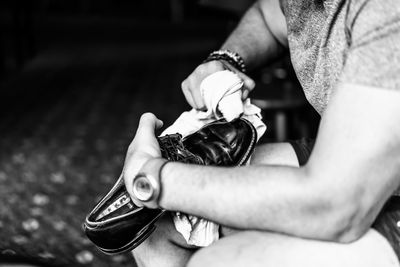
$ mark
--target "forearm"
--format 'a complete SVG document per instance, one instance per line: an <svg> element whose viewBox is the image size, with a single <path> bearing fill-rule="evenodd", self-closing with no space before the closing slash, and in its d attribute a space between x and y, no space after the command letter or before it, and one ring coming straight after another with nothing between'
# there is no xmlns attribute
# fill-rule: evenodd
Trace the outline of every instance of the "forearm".
<svg viewBox="0 0 400 267"><path fill-rule="evenodd" d="M231 168L204 167L175 163L170 163L163 169L162 180L163 193L159 205L169 210L176 210L200 216L234 228L265 230L312 238L327 239L336 233L330 233L330 227L324 227L334 223L328 215L327 198L314 190L313 180L309 178L304 168L298 168L271 166L259 166Z"/></svg>
<svg viewBox="0 0 400 267"><path fill-rule="evenodd" d="M279 7L278 1L274 0L271 1L264 1L256 2L245 14L237 27L222 46L221 49L226 49L237 52L241 55L249 69L252 69L269 61L279 56L284 49L282 42L278 41L277 35L285 35L277 32L282 32L281 28L286 26L283 24L285 23Z"/></svg>
<svg viewBox="0 0 400 267"><path fill-rule="evenodd" d="M234 228L256 229L283 233L308 238L347 242L356 240L370 227L386 201L399 185L400 131L399 117L392 116L400 113L399 98L398 92L348 84L342 84L332 96L322 119L316 144L310 159L305 167L299 168L271 166L254 166L235 168L206 167L171 163L167 164L162 173L162 193L159 205L169 210L177 210L204 217Z"/></svg>

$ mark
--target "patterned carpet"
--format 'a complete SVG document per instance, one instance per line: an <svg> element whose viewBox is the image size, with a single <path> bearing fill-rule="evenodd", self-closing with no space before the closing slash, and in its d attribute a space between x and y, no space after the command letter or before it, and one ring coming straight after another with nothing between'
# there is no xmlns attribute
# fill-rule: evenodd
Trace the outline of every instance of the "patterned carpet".
<svg viewBox="0 0 400 267"><path fill-rule="evenodd" d="M0 262L17 262L30 263L46 266L135 266L132 257L128 254L111 257L101 253L85 238L81 226L86 214L99 198L111 187L121 170L126 149L134 134L140 114L147 111L151 111L158 115L168 125L184 110L188 108L180 92L180 81L192 70L193 64L179 58L121 65L99 64L95 66L76 65L51 68L47 67L32 66L10 82L2 86L0 103Z"/></svg>

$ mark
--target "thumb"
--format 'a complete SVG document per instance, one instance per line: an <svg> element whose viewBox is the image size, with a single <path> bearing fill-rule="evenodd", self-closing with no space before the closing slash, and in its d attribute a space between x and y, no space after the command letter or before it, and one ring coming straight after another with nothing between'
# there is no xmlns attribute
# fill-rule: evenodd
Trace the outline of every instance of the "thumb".
<svg viewBox="0 0 400 267"><path fill-rule="evenodd" d="M238 70L229 63L223 60L221 60L222 64L229 70L233 72L238 75L241 80L243 80L244 85L243 86L243 91L242 98L243 100L247 98L249 93L249 92L253 90L255 86L255 84L254 80L242 72Z"/></svg>
<svg viewBox="0 0 400 267"><path fill-rule="evenodd" d="M255 85L255 81L245 74L241 72L238 72L237 75L243 80L245 89L249 91L252 91L254 89Z"/></svg>
<svg viewBox="0 0 400 267"><path fill-rule="evenodd" d="M143 136L153 136L155 131L163 126L163 122L157 118L154 114L150 113L144 113L141 117L139 123L137 133L137 137L138 135Z"/></svg>
<svg viewBox="0 0 400 267"><path fill-rule="evenodd" d="M243 87L242 92L243 90L242 97L243 100L247 98L250 92L254 89L255 85L255 84L254 80L250 78L250 77L245 74L241 72L237 72L236 74L242 79L244 84Z"/></svg>

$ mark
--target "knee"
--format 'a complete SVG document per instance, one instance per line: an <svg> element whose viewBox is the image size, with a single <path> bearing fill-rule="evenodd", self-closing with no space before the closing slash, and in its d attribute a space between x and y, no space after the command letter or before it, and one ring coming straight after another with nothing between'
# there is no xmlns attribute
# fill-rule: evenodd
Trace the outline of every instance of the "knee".
<svg viewBox="0 0 400 267"><path fill-rule="evenodd" d="M257 146L252 156L250 164L253 165L281 165L288 166L299 167L298 159L294 150L292 146L288 143L270 143Z"/></svg>

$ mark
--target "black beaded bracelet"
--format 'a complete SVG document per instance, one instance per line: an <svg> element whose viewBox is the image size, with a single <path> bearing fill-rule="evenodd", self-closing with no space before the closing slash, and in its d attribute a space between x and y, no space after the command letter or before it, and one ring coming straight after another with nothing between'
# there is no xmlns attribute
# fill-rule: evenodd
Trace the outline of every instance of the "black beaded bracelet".
<svg viewBox="0 0 400 267"><path fill-rule="evenodd" d="M218 50L209 54L208 58L203 62L209 62L215 60L222 60L226 61L240 71L244 73L246 72L246 67L244 61L241 56L237 53L229 50Z"/></svg>

